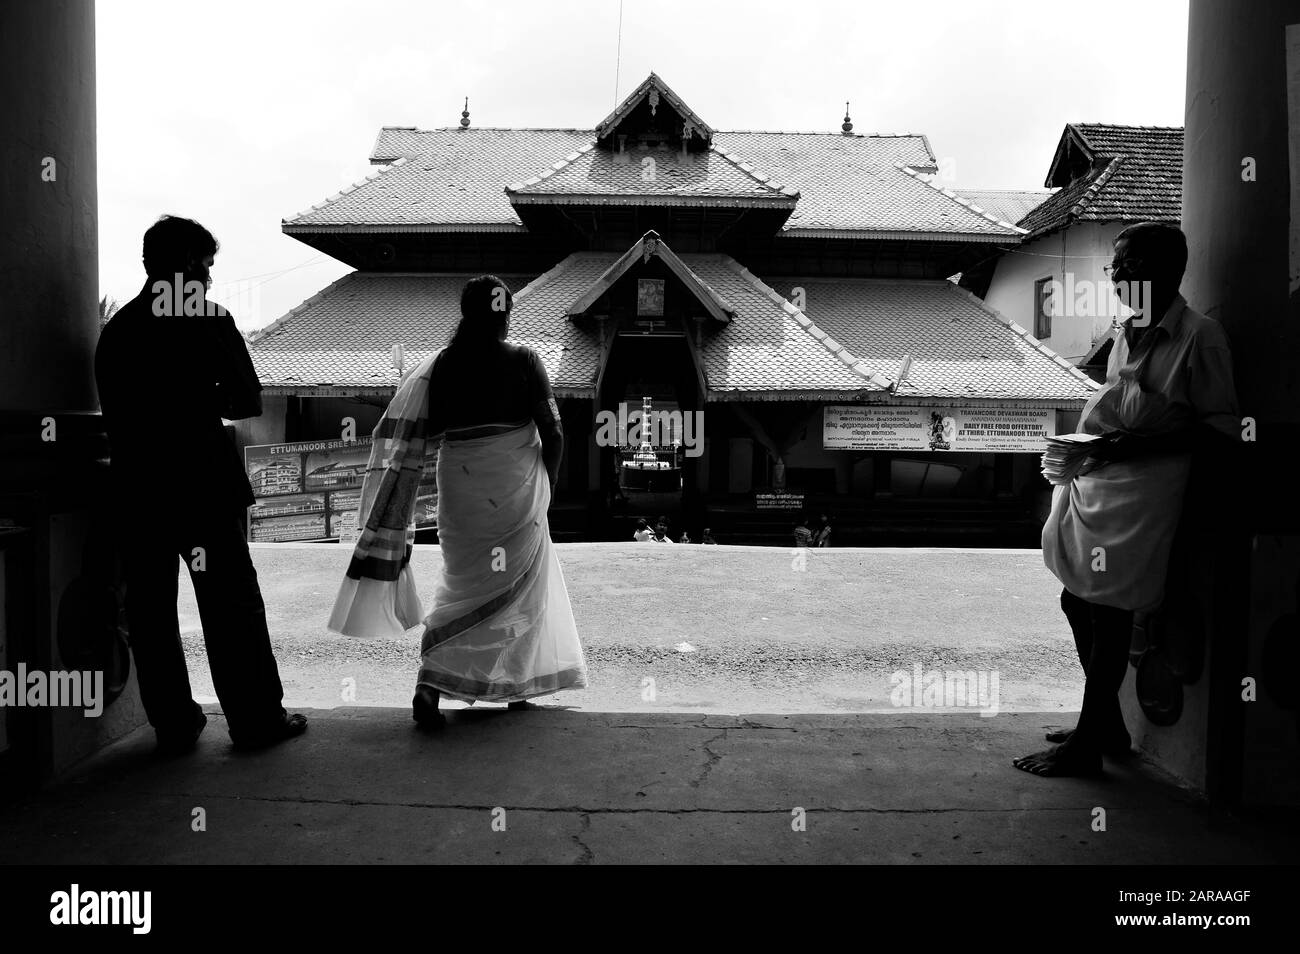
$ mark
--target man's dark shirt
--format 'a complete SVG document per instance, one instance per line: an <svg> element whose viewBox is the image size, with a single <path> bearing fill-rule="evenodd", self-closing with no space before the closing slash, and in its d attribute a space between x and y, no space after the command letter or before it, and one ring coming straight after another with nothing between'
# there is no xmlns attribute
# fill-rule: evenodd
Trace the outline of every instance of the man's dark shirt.
<svg viewBox="0 0 1300 954"><path fill-rule="evenodd" d="M166 507L179 508L181 518L192 508L245 507L255 502L240 457L221 420L260 416L262 409L259 383L243 339L230 315L163 317L153 315L153 297L147 285L142 293L122 307L103 329L96 353L95 371L104 420L110 443L114 489L122 502L158 510L153 519L167 521Z"/></svg>

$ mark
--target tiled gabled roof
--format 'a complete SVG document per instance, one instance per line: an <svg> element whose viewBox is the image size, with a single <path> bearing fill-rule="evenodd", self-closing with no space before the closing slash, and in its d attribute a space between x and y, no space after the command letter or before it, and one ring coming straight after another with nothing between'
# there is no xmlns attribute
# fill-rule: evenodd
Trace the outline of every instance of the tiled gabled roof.
<svg viewBox="0 0 1300 954"><path fill-rule="evenodd" d="M420 149L391 158L392 165L379 176L284 221L285 232L356 226L395 226L397 231L470 226L523 231L523 227L503 190L508 185L535 175L538 170L592 142L590 131L562 130L508 130L451 128L419 134Z"/></svg>
<svg viewBox="0 0 1300 954"><path fill-rule="evenodd" d="M376 178L284 221L286 233L358 229L423 231L523 229L505 188L534 176L594 142L594 132L574 130L451 128L425 131L406 128L387 128L381 131L371 158L395 163ZM977 241L1013 241L1016 234L898 168L900 162L919 172L934 171L934 157L924 136L846 136L839 133L717 132L712 142L716 150L784 187L798 191L801 196L782 232L792 235L847 237L873 235L924 238L949 235Z"/></svg>
<svg viewBox="0 0 1300 954"><path fill-rule="evenodd" d="M1183 130L1179 127L1134 127L1097 124L1069 124L1063 133L1046 182L1064 186L1061 190L1025 216L1018 224L1030 231L1030 237L1038 237L1080 221L1154 221L1179 222L1181 209ZM1086 170L1067 182L1071 170L1086 166Z"/></svg>
<svg viewBox="0 0 1300 954"><path fill-rule="evenodd" d="M801 199L782 230L789 235L855 236L865 233L933 234L942 233L996 241L1015 240L1016 231L992 225L988 220L899 168L900 164L922 173L935 171L934 157L924 136L865 136L819 133L717 132L713 144L746 160L766 175L800 191Z"/></svg>
<svg viewBox="0 0 1300 954"><path fill-rule="evenodd" d="M701 356L708 388L715 396L761 392L794 394L829 393L845 399L882 386L848 366L730 258L720 254L681 254L680 259L706 284L737 310L735 320L703 338ZM593 334L582 332L564 316L566 309L620 257L612 253L575 253L517 294L511 318L511 339L535 346L534 342L553 344L551 352L559 357L555 368L547 363L554 387L565 389L592 389L598 371L599 349Z"/></svg>
<svg viewBox="0 0 1300 954"><path fill-rule="evenodd" d="M407 369L447 342L460 318L459 303L462 286L473 274L410 274L350 272L257 333L248 347L262 385L269 388L306 388L324 386L363 388L396 387L400 377L392 365L392 345L403 344ZM522 288L530 276L500 275L513 292Z"/></svg>
<svg viewBox="0 0 1300 954"><path fill-rule="evenodd" d="M625 199L642 206L647 201L679 199L693 203L794 208L799 192L774 182L732 156L727 156L712 148L683 156L669 149L630 150L623 159L590 143L536 176L507 187L506 191L516 204L570 202L610 203Z"/></svg>
<svg viewBox="0 0 1300 954"><path fill-rule="evenodd" d="M912 366L897 394L897 398L988 398L1041 401L1082 401L1097 387L1089 378L1015 324L1001 317L978 298L947 281L876 279L771 279L771 287L788 296L802 287L806 315L864 362L892 380L905 355L912 355Z"/></svg>
<svg viewBox="0 0 1300 954"><path fill-rule="evenodd" d="M1096 387L1086 376L969 294L944 281L795 278L761 281L725 254L681 254L683 263L736 311L734 321L704 334L700 351L711 399L905 399L909 397L1022 400L1077 405ZM411 275L354 272L333 284L257 336L249 349L260 378L267 388L353 387L392 388L399 380L391 360L392 345L403 344L408 368L445 343L458 321L459 292L468 275ZM612 253L575 253L523 287L523 276L503 276L516 293L509 337L538 351L558 394L590 395L597 376L600 352L596 336L568 319L564 312L620 257ZM895 398L887 397L889 383L905 353L913 356L912 370ZM806 303L801 311L789 300L801 286Z"/></svg>
<svg viewBox="0 0 1300 954"><path fill-rule="evenodd" d="M1174 163L1181 165L1183 152L1183 127L1128 126L1108 124L1078 123L1070 125L1091 155L1098 158L1111 158L1123 156L1135 157L1147 162Z"/></svg>

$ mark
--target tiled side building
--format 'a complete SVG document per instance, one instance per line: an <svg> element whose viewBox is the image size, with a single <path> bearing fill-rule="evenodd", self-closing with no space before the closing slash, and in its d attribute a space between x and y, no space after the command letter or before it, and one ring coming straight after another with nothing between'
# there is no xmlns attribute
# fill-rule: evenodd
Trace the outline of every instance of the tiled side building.
<svg viewBox="0 0 1300 954"><path fill-rule="evenodd" d="M1180 222L1182 190L1183 128L1074 123L1064 128L1050 163L1045 184L1058 190L1015 221L1026 232L1020 244L963 272L960 284L982 297L988 305L1031 331L1052 349L1096 378L1103 378L1113 334L1113 317L1100 308L1063 307L1071 302L1052 303L1044 289L1055 280L1066 298L1074 288L1110 286L1103 269L1112 260L1114 239L1124 227L1142 221Z"/></svg>
<svg viewBox="0 0 1300 954"><path fill-rule="evenodd" d="M1020 242L1024 231L927 180L938 168L926 137L854 135L847 115L841 133L717 132L653 74L592 130L471 128L382 128L370 159L381 168L365 181L283 222L284 232L357 268L260 332L251 350L268 399L268 415L243 429L242 440L260 442L337 437L344 416L369 429L399 380L392 349L401 344L405 369L444 343L457 322L459 288L469 276L488 271L502 276L517 294L509 337L536 350L545 363L565 418L566 455L551 522L559 537L630 539L629 520L663 514L697 538L706 525L722 540L787 541L793 514L770 508L769 490L801 494L807 511L831 515L839 543L893 542L929 529L931 541L976 532L984 539L1030 541L1043 488L1034 451L891 449L889 436L827 442L823 426L850 407L955 417L996 407L1058 418L1057 431L1068 430L1094 384L1086 376L947 278ZM681 492L619 499L617 449L598 442L597 412L639 406L648 395L658 410L703 411L703 453L683 460Z"/></svg>

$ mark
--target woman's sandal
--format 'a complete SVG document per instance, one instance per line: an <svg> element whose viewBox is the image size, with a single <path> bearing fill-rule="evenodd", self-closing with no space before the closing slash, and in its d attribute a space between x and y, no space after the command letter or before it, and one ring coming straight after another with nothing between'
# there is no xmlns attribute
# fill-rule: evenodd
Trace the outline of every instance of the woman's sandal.
<svg viewBox="0 0 1300 954"><path fill-rule="evenodd" d="M424 686L417 686L412 702L413 719L420 727L428 729L445 727L446 720L439 710L439 694L437 690Z"/></svg>

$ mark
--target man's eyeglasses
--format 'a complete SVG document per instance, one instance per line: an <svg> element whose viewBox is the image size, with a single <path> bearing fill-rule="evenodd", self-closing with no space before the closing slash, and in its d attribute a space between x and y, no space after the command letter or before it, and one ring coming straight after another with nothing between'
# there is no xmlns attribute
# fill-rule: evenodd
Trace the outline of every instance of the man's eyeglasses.
<svg viewBox="0 0 1300 954"><path fill-rule="evenodd" d="M1127 273L1131 274L1140 268L1141 261L1136 259L1127 259L1120 261L1116 261L1102 268L1104 273L1108 278L1113 278L1117 270L1122 270Z"/></svg>

